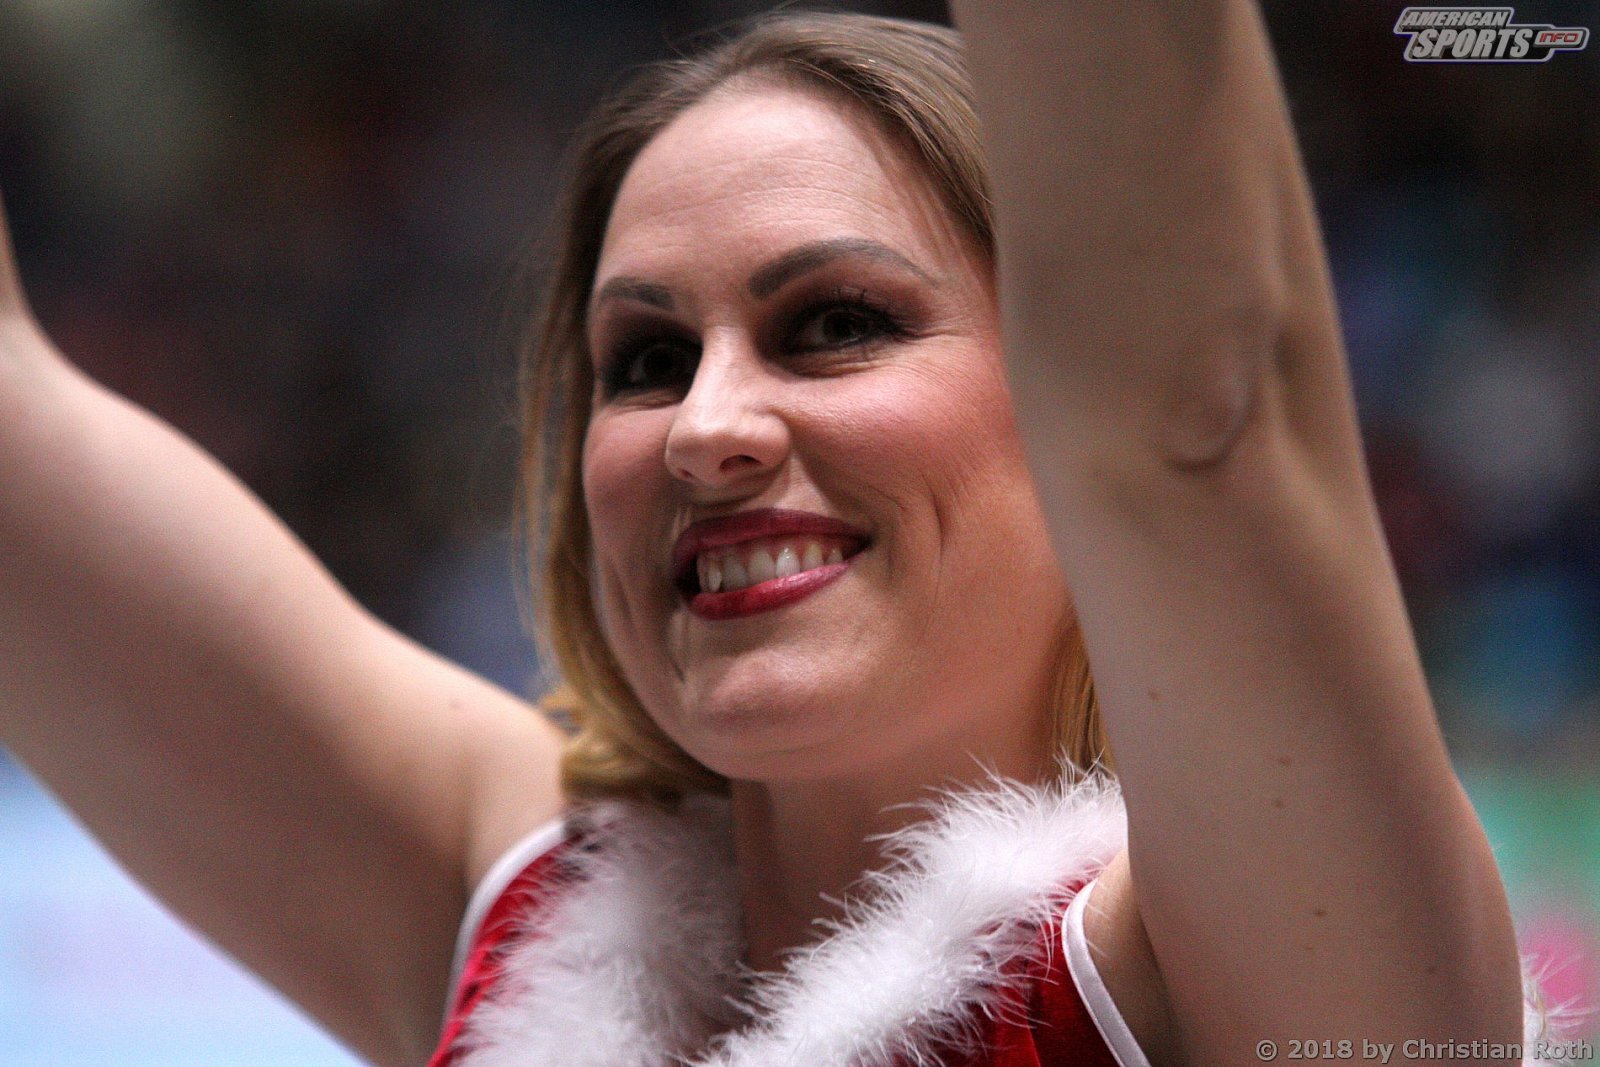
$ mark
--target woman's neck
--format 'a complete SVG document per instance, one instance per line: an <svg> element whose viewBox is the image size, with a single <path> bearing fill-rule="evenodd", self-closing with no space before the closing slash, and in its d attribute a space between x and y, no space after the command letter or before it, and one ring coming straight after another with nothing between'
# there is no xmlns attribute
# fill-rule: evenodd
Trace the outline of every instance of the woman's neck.
<svg viewBox="0 0 1600 1067"><path fill-rule="evenodd" d="M746 944L745 962L756 971L777 971L786 952L818 942L823 934L818 921L838 918L851 894L859 894L862 875L884 866L883 837L927 816L926 803L938 788L980 784L994 773L1020 781L1041 782L1059 773L1048 747L1030 739L1013 752L966 756L949 768L932 767L925 759L912 761L921 773L901 778L876 773L869 778L732 783L734 837Z"/></svg>

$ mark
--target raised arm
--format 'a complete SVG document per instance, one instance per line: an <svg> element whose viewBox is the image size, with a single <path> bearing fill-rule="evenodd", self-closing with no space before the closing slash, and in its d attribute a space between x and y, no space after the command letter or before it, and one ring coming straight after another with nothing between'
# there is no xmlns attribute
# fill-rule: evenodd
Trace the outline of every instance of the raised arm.
<svg viewBox="0 0 1600 1067"><path fill-rule="evenodd" d="M1040 3L956 0L957 20L969 38L996 186L1006 340L1017 409L1060 557L1074 592L1130 817L1130 853L1105 876L1090 923L1113 994L1157 1063L1255 1063L1257 1040L1520 1040L1518 966L1504 894L1482 832L1449 765L1367 483L1320 237L1260 17L1246 0Z"/></svg>
<svg viewBox="0 0 1600 1067"><path fill-rule="evenodd" d="M411 644L364 613L254 497L194 445L146 412L92 383L53 350L27 310L0 214L0 741L42 777L135 874L182 915L280 988L363 1054L381 1063L420 1063L431 1046L442 1010L451 945L468 886L515 834L556 811L556 740L551 728L516 699Z"/></svg>

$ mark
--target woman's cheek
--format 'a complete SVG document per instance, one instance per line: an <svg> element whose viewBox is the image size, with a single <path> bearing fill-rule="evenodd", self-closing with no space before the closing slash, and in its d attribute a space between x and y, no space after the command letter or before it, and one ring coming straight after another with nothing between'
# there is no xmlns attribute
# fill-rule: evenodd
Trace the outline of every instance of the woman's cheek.
<svg viewBox="0 0 1600 1067"><path fill-rule="evenodd" d="M668 506L662 495L649 488L667 479L663 459L664 438L653 433L654 411L593 419L585 439L582 462L583 488L598 575L600 610L608 633L615 634L617 627L635 613L629 609L643 590L636 589L666 548L653 543L667 523L662 511Z"/></svg>
<svg viewBox="0 0 1600 1067"><path fill-rule="evenodd" d="M626 540L643 533L642 525L651 517L653 494L640 491L647 486L666 477L664 462L665 421L652 411L611 416L601 415L592 420L585 438L582 461L584 498L594 536Z"/></svg>
<svg viewBox="0 0 1600 1067"><path fill-rule="evenodd" d="M1004 384L970 366L970 357L917 368L891 386L863 399L853 414L855 451L864 471L892 466L916 471L920 491L959 492L975 480L983 482L1001 473L996 468L1007 435L1016 436Z"/></svg>

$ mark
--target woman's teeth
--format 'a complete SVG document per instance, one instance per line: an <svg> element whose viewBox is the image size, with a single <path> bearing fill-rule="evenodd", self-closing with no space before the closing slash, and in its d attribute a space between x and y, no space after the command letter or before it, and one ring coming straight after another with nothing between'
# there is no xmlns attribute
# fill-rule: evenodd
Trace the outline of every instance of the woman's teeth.
<svg viewBox="0 0 1600 1067"><path fill-rule="evenodd" d="M844 557L842 545L808 538L787 538L756 541L702 552L696 560L700 589L709 593L731 592L777 578L782 578L830 564L842 563Z"/></svg>

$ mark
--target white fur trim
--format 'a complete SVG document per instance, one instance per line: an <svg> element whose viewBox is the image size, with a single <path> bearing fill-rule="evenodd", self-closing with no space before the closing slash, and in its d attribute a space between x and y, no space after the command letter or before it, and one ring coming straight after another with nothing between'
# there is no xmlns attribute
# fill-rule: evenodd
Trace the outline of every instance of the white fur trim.
<svg viewBox="0 0 1600 1067"><path fill-rule="evenodd" d="M1573 1044L1582 1024L1591 1013L1572 1004L1546 1004L1541 986L1541 973L1530 958L1523 958L1524 1023L1523 1032L1523 1067L1560 1067L1565 1064L1578 1064L1578 1059L1539 1054L1541 1042L1547 1043L1552 1049L1564 1049Z"/></svg>
<svg viewBox="0 0 1600 1067"><path fill-rule="evenodd" d="M535 919L531 935L510 954L495 993L470 1016L460 1042L466 1067L529 1067L533 1064L560 1064L564 1067L662 1067L703 1048L715 1033L739 1021L726 1000L737 979L739 916L726 805L705 797L686 802L676 817L645 807L604 804L586 811L595 841L604 843L574 856L573 886Z"/></svg>
<svg viewBox="0 0 1600 1067"><path fill-rule="evenodd" d="M1071 903L1063 887L1096 875L1126 843L1125 813L1115 782L1093 777L1069 787L1033 787L998 781L986 791L943 797L933 817L887 838L890 867L867 878L866 904L852 907L816 947L792 955L779 973L750 976L742 970L738 897L727 804L705 796L687 800L676 814L620 803L599 804L583 813L592 830L572 859L572 884L531 920L530 934L511 951L496 990L471 1016L457 1045L463 1067L670 1067L763 1067L783 1063L822 1067L882 1067L936 1064L941 1047L975 1037L978 1020L999 1010L1005 991L1000 975L1034 946L1038 928ZM1542 1005L1535 980L1527 978L1524 1018L1528 1067L1538 1038L1560 1038L1565 1014Z"/></svg>
<svg viewBox="0 0 1600 1067"><path fill-rule="evenodd" d="M1093 779L1071 789L997 783L986 792L943 798L934 817L888 838L891 868L868 879L868 903L848 913L818 946L790 958L782 972L751 978L742 995L737 894L725 805L704 798L688 803L678 817L619 805L599 809L603 846L577 856L576 885L536 920L530 937L510 954L499 988L468 1022L461 1044L464 1067L516 1067L555 1062L571 1067L657 1067L685 1061L705 1067L768 1067L779 1062L821 1067L884 1067L935 1062L939 1043L969 1036L980 1014L995 1011L1002 995L1000 972L1034 946L1038 926L1067 905L1062 886L1098 872L1124 844L1126 824L1116 784Z"/></svg>

